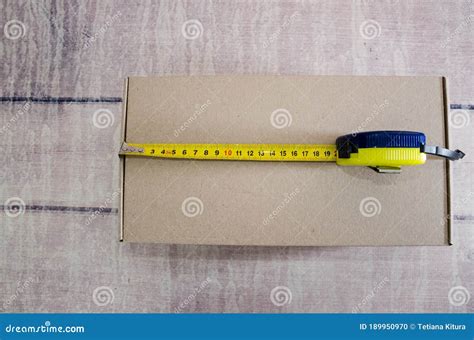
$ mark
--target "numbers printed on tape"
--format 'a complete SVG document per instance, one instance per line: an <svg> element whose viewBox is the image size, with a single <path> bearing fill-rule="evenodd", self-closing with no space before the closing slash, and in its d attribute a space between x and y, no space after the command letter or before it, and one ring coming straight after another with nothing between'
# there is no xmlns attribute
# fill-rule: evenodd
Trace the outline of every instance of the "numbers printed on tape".
<svg viewBox="0 0 474 340"><path fill-rule="evenodd" d="M325 162L336 161L336 146L327 144L146 144L124 143L121 150L121 155L129 155L181 159L236 160L269 161L320 161Z"/></svg>

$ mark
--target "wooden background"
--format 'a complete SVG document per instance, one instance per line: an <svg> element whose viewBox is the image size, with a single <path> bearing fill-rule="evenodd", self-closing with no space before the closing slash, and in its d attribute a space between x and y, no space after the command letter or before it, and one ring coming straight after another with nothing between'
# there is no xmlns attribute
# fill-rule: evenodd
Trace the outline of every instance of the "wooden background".
<svg viewBox="0 0 474 340"><path fill-rule="evenodd" d="M0 60L1 97L0 108L0 203L3 209L0 215L0 310L11 312L423 312L474 312L474 275L474 202L472 174L474 170L473 63L474 6L471 1L327 1L278 2L244 1L53 1L0 0ZM132 75L209 74L232 74L236 73L269 74L444 75L448 77L452 120L452 145L469 154L463 161L453 164L453 213L454 247L339 247L289 248L186 246L118 243L118 150L120 143L121 98L124 77ZM109 110L111 119L105 128L96 128L93 117L98 110ZM11 204L17 196L24 202L17 217ZM280 286L281 293L272 303L271 290ZM90 217L95 211L101 212L95 219ZM196 30L185 30L190 23Z"/></svg>

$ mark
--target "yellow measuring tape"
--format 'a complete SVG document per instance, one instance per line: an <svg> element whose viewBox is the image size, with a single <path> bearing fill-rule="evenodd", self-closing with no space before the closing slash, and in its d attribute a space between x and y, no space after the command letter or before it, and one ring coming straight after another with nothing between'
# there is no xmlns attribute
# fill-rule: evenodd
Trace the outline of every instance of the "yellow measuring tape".
<svg viewBox="0 0 474 340"><path fill-rule="evenodd" d="M121 150L121 154L125 155L144 156L161 158L182 159L217 160L276 161L335 162L337 157L336 145L324 144L148 144L124 143Z"/></svg>
<svg viewBox="0 0 474 340"><path fill-rule="evenodd" d="M196 144L192 143L184 144L145 144L124 142L121 148L120 155L139 156L174 159L221 160L248 161L328 162L335 162L341 166L368 166L380 172L394 173L399 172L401 166L419 165L425 163L427 154L443 157L449 160L457 160L464 157L464 153L459 150L451 150L436 146L430 146L426 144L426 137L422 132L402 131L373 131L346 135L338 137L335 144Z"/></svg>

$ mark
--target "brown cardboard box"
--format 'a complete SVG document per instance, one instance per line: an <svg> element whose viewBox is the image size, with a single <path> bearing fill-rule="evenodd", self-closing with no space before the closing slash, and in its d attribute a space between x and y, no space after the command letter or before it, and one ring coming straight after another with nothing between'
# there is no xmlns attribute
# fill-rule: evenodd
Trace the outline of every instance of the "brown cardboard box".
<svg viewBox="0 0 474 340"><path fill-rule="evenodd" d="M123 183L121 239L130 242L149 242L185 244L329 246L338 245L450 245L449 208L449 169L446 160L430 157L425 165L403 168L402 174L379 174L365 167L340 167L333 163L295 163L170 160L126 157L122 159ZM211 76L133 77L128 79L125 94L123 140L132 143L334 143L338 136L357 131L384 130L408 130L425 132L430 145L449 146L445 122L447 114L446 85L443 77L279 76L244 76Z"/></svg>

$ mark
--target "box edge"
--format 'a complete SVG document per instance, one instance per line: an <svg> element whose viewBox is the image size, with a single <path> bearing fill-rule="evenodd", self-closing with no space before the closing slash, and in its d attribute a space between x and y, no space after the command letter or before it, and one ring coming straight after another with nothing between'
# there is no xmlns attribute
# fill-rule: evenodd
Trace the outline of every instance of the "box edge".
<svg viewBox="0 0 474 340"><path fill-rule="evenodd" d="M452 174L452 168L449 160L446 160L446 184L447 214L446 218L447 234L447 243L449 246L453 245L452 228L452 200L451 196ZM447 82L447 78L443 76L442 78L443 104L444 108L443 108L445 136L445 142L446 148L450 149L450 142L449 119L449 101L447 88L448 84Z"/></svg>
<svg viewBox="0 0 474 340"><path fill-rule="evenodd" d="M124 241L124 203L125 175L125 157L120 157L120 173L121 189L121 193L119 211L119 217L120 219L119 224L120 230L119 241L122 242ZM128 76L124 81L123 99L122 108L121 136L121 144L126 141L127 111L128 113L128 98L129 80Z"/></svg>

